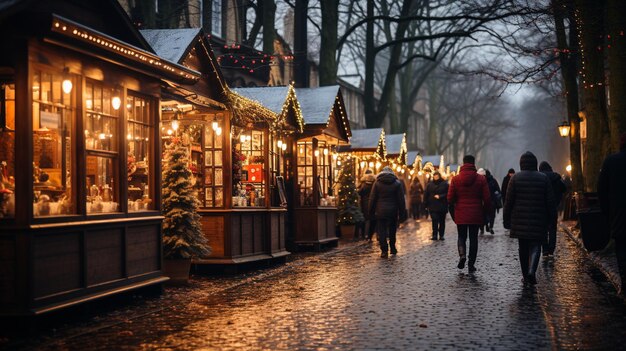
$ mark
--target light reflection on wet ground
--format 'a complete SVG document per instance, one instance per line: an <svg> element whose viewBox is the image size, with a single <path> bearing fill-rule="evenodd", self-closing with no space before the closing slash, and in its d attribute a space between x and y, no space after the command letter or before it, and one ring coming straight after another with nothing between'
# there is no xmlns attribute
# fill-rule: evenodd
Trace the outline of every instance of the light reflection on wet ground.
<svg viewBox="0 0 626 351"><path fill-rule="evenodd" d="M197 278L190 288L171 288L163 298L147 300L125 313L115 313L103 317L89 330L80 330L80 326L70 327L55 336L48 335L15 345L53 349L209 349L233 350L258 349L278 350L345 349L368 350L451 349L618 349L626 346L626 309L623 301L616 298L607 283L595 281L594 272L574 245L562 234L555 262L542 262L536 289L522 287L517 258L517 243L497 227L496 236L482 235L479 244L478 272L470 274L455 267L457 259L455 227L449 222L445 241L430 241L430 224L423 221L421 227L413 222L399 233L398 256L382 260L375 245L363 244L317 255L309 255L288 265L245 276Z"/></svg>

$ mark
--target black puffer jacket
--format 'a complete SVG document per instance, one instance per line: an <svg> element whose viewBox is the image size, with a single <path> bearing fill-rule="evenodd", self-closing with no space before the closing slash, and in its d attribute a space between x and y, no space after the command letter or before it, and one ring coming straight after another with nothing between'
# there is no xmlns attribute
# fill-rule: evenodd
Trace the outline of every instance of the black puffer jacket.
<svg viewBox="0 0 626 351"><path fill-rule="evenodd" d="M393 172L383 171L377 175L376 180L371 191L369 202L369 210L370 218L383 219L383 218L392 219L397 219L399 216L402 217L406 215L406 208L404 195L402 185Z"/></svg>
<svg viewBox="0 0 626 351"><path fill-rule="evenodd" d="M369 199L373 185L377 178L372 174L367 174L361 179L361 183L359 186L357 191L360 198L360 204L361 210L364 215L366 220L369 220L369 214L368 209L369 211L368 205Z"/></svg>
<svg viewBox="0 0 626 351"><path fill-rule="evenodd" d="M605 159L600 173L598 187L598 193L601 207L604 213L609 216L611 232L612 236L621 239L626 238L626 181L626 148L622 148L621 152L609 156Z"/></svg>
<svg viewBox="0 0 626 351"><path fill-rule="evenodd" d="M549 179L551 183L554 194L556 206L558 207L566 191L566 187L561 177L558 173L554 172L551 166L548 162L544 161L539 164L539 171L545 174Z"/></svg>
<svg viewBox="0 0 626 351"><path fill-rule="evenodd" d="M447 199L447 195L449 186L446 180L440 179L438 180L429 182L427 185L424 197L425 205L428 208L429 212L440 212L447 213L448 209ZM438 199L433 196L439 195Z"/></svg>
<svg viewBox="0 0 626 351"><path fill-rule="evenodd" d="M520 158L520 165L521 171L515 174L511 179L508 185L506 200L504 207L504 227L511 230L511 237L515 238L545 241L547 233L547 228L549 221L553 220L557 217L554 195L549 178L544 174L537 171L537 159L531 152L527 152Z"/></svg>

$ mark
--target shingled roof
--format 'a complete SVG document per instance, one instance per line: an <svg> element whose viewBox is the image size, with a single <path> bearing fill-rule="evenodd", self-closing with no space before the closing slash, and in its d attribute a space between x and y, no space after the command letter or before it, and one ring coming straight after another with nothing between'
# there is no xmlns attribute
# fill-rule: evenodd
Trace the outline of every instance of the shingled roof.
<svg viewBox="0 0 626 351"><path fill-rule="evenodd" d="M357 149L377 149L378 145L381 135L383 132L383 128L373 128L371 129L361 129L352 131L352 136L350 140L350 149L354 150Z"/></svg>
<svg viewBox="0 0 626 351"><path fill-rule="evenodd" d="M324 124L328 123L329 118L339 91L339 85L334 85L315 88L300 88L296 89L297 98L300 104L305 124Z"/></svg>
<svg viewBox="0 0 626 351"><path fill-rule="evenodd" d="M402 134L387 134L385 137L386 146L387 150L387 154L392 155L399 155L402 151L402 145L405 138L405 133L400 133Z"/></svg>
<svg viewBox="0 0 626 351"><path fill-rule="evenodd" d="M191 47L201 28L184 28L182 29L158 29L140 30L140 32L156 53L159 56L170 61L179 63L185 58L188 51Z"/></svg>
<svg viewBox="0 0 626 351"><path fill-rule="evenodd" d="M419 155L421 157L419 151L408 151L407 154L407 165L411 166L414 165Z"/></svg>
<svg viewBox="0 0 626 351"><path fill-rule="evenodd" d="M256 101L279 116L282 112L283 106L287 99L289 91L289 86L279 86L277 87L261 87L239 88L232 88L231 90L248 99Z"/></svg>

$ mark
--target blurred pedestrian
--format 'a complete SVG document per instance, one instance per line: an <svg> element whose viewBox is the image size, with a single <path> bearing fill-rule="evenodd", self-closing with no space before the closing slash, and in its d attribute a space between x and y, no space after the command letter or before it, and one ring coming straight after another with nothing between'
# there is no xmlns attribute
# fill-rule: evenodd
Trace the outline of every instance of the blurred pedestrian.
<svg viewBox="0 0 626 351"><path fill-rule="evenodd" d="M359 235L371 241L374 231L375 222L373 218L371 218L368 212L369 208L368 204L371 191L376 178L371 170L367 169L364 175L361 179L361 181L357 190L358 194L360 198L360 204L361 210L365 217L365 221L361 222L359 228Z"/></svg>
<svg viewBox="0 0 626 351"><path fill-rule="evenodd" d="M399 219L401 223L406 220L407 214L405 199L401 182L395 175L393 171L390 167L384 167L382 171L376 176L376 180L372 188L369 201L369 210L370 218L375 218L376 222L376 230L381 250L381 257L387 258L389 250L393 256L397 253L396 244L396 232Z"/></svg>
<svg viewBox="0 0 626 351"><path fill-rule="evenodd" d="M410 198L410 209L411 217L415 220L417 220L421 217L420 213L420 209L422 205L422 197L424 193L423 187L418 177L414 177L411 183L409 192Z"/></svg>
<svg viewBox="0 0 626 351"><path fill-rule="evenodd" d="M539 171L545 174L550 181L554 195L555 205L555 210L558 214L558 208L566 191L566 187L561 177L558 173L554 172L551 166L548 162L544 161L539 164ZM557 233L557 227L558 215L548 223L548 233L547 242L542 245L542 253L545 258L552 258L556 247Z"/></svg>
<svg viewBox="0 0 626 351"><path fill-rule="evenodd" d="M501 193L499 185L497 181L492 175L490 171L487 169L485 170L487 183L489 188L491 201L491 206L489 210L486 214L486 230L492 234L496 234L495 233L493 228L497 211L502 208L502 202Z"/></svg>
<svg viewBox="0 0 626 351"><path fill-rule="evenodd" d="M486 211L490 208L491 204L488 185L484 176L478 174L475 165L475 158L471 155L466 155L463 159L463 163L457 176L454 177L450 183L447 199L454 209L453 219L457 225L458 235L458 250L460 258L457 267L462 270L465 266L467 256L466 251L466 242L469 235L470 245L468 271L472 272L476 271L475 264L477 256L478 246L478 230L480 225L484 224L485 216Z"/></svg>
<svg viewBox="0 0 626 351"><path fill-rule="evenodd" d="M479 234L484 234L487 221L487 213L484 214L484 219L483 223L479 226ZM486 173L484 168L480 168L477 170L477 174L484 176L486 176Z"/></svg>
<svg viewBox="0 0 626 351"><path fill-rule="evenodd" d="M432 231L433 229L431 240L444 240L446 215L448 211L447 195L449 187L447 181L444 180L439 172L434 172L432 181L428 183L426 189L424 197L424 203L430 214L432 225Z"/></svg>
<svg viewBox="0 0 626 351"><path fill-rule="evenodd" d="M609 156L605 159L600 173L598 185L598 193L602 212L607 216L609 221L611 234L615 241L615 248L621 281L619 295L626 296L626 188L626 132L620 136L620 152Z"/></svg>
<svg viewBox="0 0 626 351"><path fill-rule="evenodd" d="M510 180L515 174L515 170L512 168L511 167L508 171L507 175L503 178L501 191L502 195L502 203L504 204L506 200L506 195L508 184Z"/></svg>
<svg viewBox="0 0 626 351"><path fill-rule="evenodd" d="M519 257L524 283L533 285L537 282L535 276L540 256L542 243L546 241L548 225L556 216L556 209L553 190L550 181L547 176L537 170L537 160L534 154L529 151L520 156L520 171L509 181L506 200L503 213L505 228L510 229L510 237L518 239L519 249Z"/></svg>

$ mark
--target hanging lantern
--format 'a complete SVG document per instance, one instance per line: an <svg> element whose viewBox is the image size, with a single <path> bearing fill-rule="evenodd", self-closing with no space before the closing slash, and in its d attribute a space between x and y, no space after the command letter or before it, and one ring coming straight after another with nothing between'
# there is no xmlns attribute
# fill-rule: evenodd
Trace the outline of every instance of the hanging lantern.
<svg viewBox="0 0 626 351"><path fill-rule="evenodd" d="M113 109L117 111L118 110L120 109L121 105L121 101L120 97L116 96L114 96L111 101Z"/></svg>
<svg viewBox="0 0 626 351"><path fill-rule="evenodd" d="M179 123L178 120L173 120L171 123L171 127L173 131L177 131L179 127Z"/></svg>
<svg viewBox="0 0 626 351"><path fill-rule="evenodd" d="M570 124L566 121L563 121L558 127L559 133L561 137L568 137L570 134L570 128L571 128Z"/></svg>
<svg viewBox="0 0 626 351"><path fill-rule="evenodd" d="M64 93L69 94L71 93L73 86L73 84L70 78L69 73L69 68L66 67L64 70L64 78L62 82L62 89Z"/></svg>
<svg viewBox="0 0 626 351"><path fill-rule="evenodd" d="M216 130L215 131L216 135L219 136L222 134L222 128L218 126Z"/></svg>

